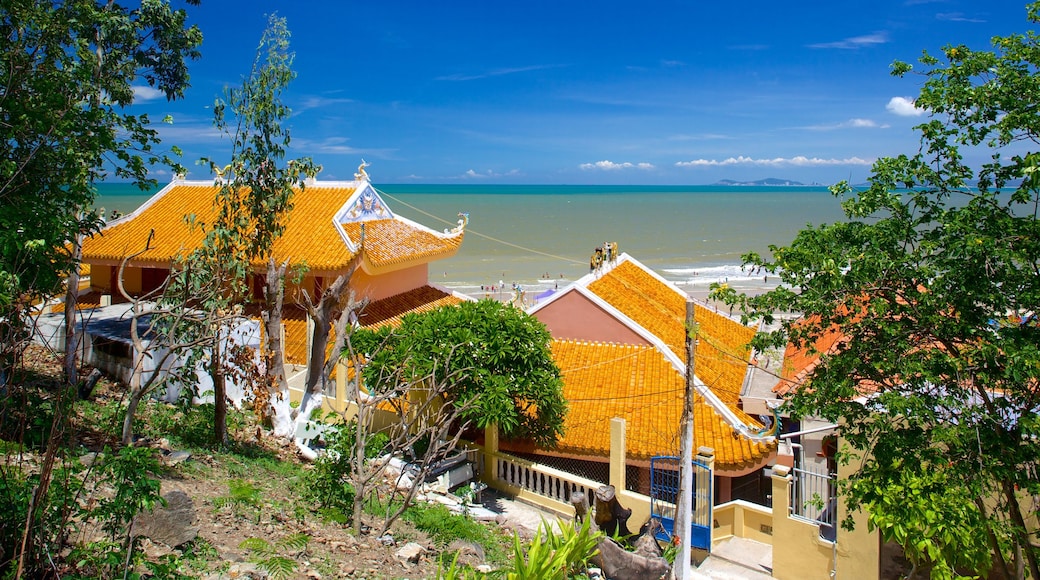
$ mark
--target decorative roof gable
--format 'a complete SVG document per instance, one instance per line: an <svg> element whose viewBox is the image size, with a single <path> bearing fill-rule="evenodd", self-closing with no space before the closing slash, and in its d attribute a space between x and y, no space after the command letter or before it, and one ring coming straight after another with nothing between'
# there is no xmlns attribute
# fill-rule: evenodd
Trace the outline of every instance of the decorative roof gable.
<svg viewBox="0 0 1040 580"><path fill-rule="evenodd" d="M394 219L394 215L379 195L370 184L365 183L362 187L355 191L354 195L348 200L337 214L336 221L342 224L373 220Z"/></svg>

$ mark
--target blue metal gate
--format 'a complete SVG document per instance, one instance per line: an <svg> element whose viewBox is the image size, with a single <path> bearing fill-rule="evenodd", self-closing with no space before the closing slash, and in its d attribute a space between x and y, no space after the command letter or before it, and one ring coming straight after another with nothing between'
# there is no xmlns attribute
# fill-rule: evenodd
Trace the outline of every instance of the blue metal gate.
<svg viewBox="0 0 1040 580"><path fill-rule="evenodd" d="M681 458L672 456L657 456L651 458L650 475L651 518L660 522L663 529L656 534L658 540L671 542L676 534L674 529L676 508L678 500ZM713 480L711 467L694 459L693 464L694 482L690 537L692 547L710 551L711 547L713 490Z"/></svg>

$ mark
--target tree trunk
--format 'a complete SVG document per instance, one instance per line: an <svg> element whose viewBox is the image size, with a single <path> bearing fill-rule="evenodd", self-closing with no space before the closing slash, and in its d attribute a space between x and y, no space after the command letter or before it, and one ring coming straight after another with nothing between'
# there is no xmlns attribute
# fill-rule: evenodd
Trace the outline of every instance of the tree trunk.
<svg viewBox="0 0 1040 580"><path fill-rule="evenodd" d="M361 252L359 251L352 260L347 269L328 287L324 290L316 304L304 292L303 295L309 316L313 322L312 336L304 395L295 416L297 421L306 420L313 409L317 406L314 399L321 401L329 375L326 369L332 370L326 363L326 350L333 319L340 310L343 296L349 291L349 282L360 260Z"/></svg>
<svg viewBox="0 0 1040 580"><path fill-rule="evenodd" d="M261 351L266 368L265 373L268 392L268 414L271 418L275 436L291 436L291 419L286 402L289 396L284 364L284 346L282 340L282 313L284 297L284 277L289 262L288 258L277 267L272 256L268 262L264 292L265 308L262 314L264 329Z"/></svg>
<svg viewBox="0 0 1040 580"><path fill-rule="evenodd" d="M994 567L996 571L1000 573L1000 577L1006 580L1011 580L1010 573L1003 553L991 526L987 522L986 529L988 543L994 558ZM988 521L987 511L984 503L982 499L977 497L974 501L984 521Z"/></svg>
<svg viewBox="0 0 1040 580"><path fill-rule="evenodd" d="M1031 577L1035 579L1040 579L1040 567L1037 560L1036 553L1030 541L1029 535L1019 505L1014 485L1011 481L1004 479L1001 483L1014 529L1014 535L1017 543L1025 554Z"/></svg>
<svg viewBox="0 0 1040 580"><path fill-rule="evenodd" d="M369 426L367 405L357 398L358 410L355 425L355 439L353 453L354 453L352 470L353 474L352 480L355 488L355 495L353 501L352 523L355 537L360 537L362 526L363 505L368 493L368 479L365 473L366 449L369 433Z"/></svg>
<svg viewBox="0 0 1040 580"><path fill-rule="evenodd" d="M75 326L77 312L76 307L78 300L78 288L80 280L79 271L79 266L82 255L82 242L83 236L78 233L72 240L72 265L67 276L65 301L64 320L65 331L63 368L64 372L65 386L70 389L74 388L78 380L77 371L77 360L78 338Z"/></svg>
<svg viewBox="0 0 1040 580"><path fill-rule="evenodd" d="M288 263L288 259L277 267L272 257L268 263L264 296L266 308L262 315L264 322L264 340L262 344L262 351L267 362L266 374L270 385L279 393L287 393L288 385L285 377L284 362L284 347L281 334L282 322L282 313L284 297L284 278Z"/></svg>
<svg viewBox="0 0 1040 580"><path fill-rule="evenodd" d="M313 322L313 326L305 386L305 392L313 394L324 393L326 378L324 374L326 354L333 318L336 314L335 310L338 306L338 296L333 298L329 292L343 281L342 275L331 288L323 294L318 306L310 310L309 315ZM346 287L345 282L342 287Z"/></svg>
<svg viewBox="0 0 1040 580"><path fill-rule="evenodd" d="M632 534L627 527L627 522L633 510L622 507L618 500L613 486L609 485L599 486L595 492L595 516L594 520L600 530L611 537L618 536L627 537Z"/></svg>
<svg viewBox="0 0 1040 580"><path fill-rule="evenodd" d="M121 437L121 443L125 446L131 445L133 441L133 422L135 414L143 395L143 390L139 389L133 389L128 401L127 408L125 412Z"/></svg>
<svg viewBox="0 0 1040 580"><path fill-rule="evenodd" d="M227 401L224 369L221 359L221 330L219 326L216 331L216 338L213 344L211 359L211 377L213 382L214 398L214 442L218 445L226 445L228 441L226 418L227 414Z"/></svg>

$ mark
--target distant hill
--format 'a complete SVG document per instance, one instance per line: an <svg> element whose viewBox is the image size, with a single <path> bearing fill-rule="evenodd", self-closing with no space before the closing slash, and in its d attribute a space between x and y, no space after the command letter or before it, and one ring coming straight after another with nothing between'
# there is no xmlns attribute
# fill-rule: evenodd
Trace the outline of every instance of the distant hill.
<svg viewBox="0 0 1040 580"><path fill-rule="evenodd" d="M728 179L724 179L717 182L713 185L730 186L804 186L805 184L797 181L774 178L767 178L753 181L737 181Z"/></svg>

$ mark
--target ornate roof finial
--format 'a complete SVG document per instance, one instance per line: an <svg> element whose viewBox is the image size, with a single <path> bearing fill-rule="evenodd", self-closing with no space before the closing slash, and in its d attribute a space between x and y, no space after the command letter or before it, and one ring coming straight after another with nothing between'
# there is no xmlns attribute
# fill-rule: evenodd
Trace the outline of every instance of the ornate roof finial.
<svg viewBox="0 0 1040 580"><path fill-rule="evenodd" d="M465 229L466 225L468 225L469 215L468 213L461 212L457 214L460 219L459 219L456 227L452 229L452 233L456 233L460 232Z"/></svg>
<svg viewBox="0 0 1040 580"><path fill-rule="evenodd" d="M369 176L364 168L370 165L363 158L358 168L358 171L354 175L356 181L370 181Z"/></svg>

